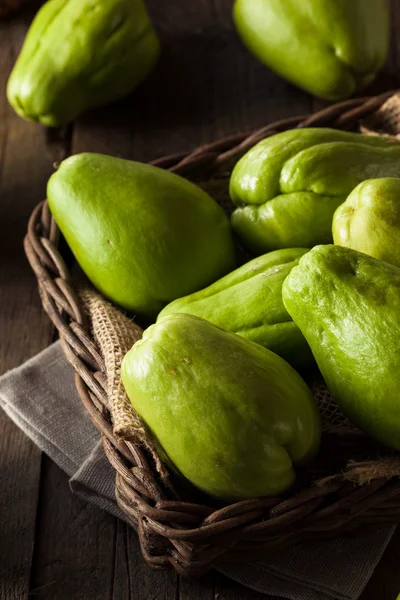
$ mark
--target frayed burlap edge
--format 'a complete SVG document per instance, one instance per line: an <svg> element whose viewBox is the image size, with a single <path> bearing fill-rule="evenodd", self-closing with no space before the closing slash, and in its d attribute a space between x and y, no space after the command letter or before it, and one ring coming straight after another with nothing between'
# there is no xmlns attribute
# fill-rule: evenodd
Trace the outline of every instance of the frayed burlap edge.
<svg viewBox="0 0 400 600"><path fill-rule="evenodd" d="M108 406L113 424L113 433L119 439L142 444L147 449L154 461L157 470L164 482L168 480L168 473L149 437L141 420L129 400L122 383L121 376L121 363L124 356L142 336L143 330L119 310L105 300L94 290L88 286L80 284L78 291L84 308L89 318L93 334L104 360L107 380Z"/></svg>
<svg viewBox="0 0 400 600"><path fill-rule="evenodd" d="M400 456L394 456L370 461L364 461L360 462L354 461L349 461L347 469L344 475L346 479L354 482L360 485L370 482L377 479L389 479L400 476Z"/></svg>
<svg viewBox="0 0 400 600"><path fill-rule="evenodd" d="M322 486L329 482L340 479L348 481L360 486L370 483L375 480L389 480L395 477L400 477L400 456L393 456L372 460L358 461L350 460L347 465L346 469L341 473L320 479L317 483L318 486Z"/></svg>
<svg viewBox="0 0 400 600"><path fill-rule="evenodd" d="M360 126L361 133L368 135L391 137L398 139L400 139L400 93L396 93L385 102L378 111L361 121Z"/></svg>

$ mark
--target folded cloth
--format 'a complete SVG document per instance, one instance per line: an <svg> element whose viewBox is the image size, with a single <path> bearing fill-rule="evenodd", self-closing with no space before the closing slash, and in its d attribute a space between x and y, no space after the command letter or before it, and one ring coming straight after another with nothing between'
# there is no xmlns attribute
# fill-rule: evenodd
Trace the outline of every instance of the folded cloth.
<svg viewBox="0 0 400 600"><path fill-rule="evenodd" d="M20 367L9 372L0 378L0 404L12 420L47 454L68 474L72 491L92 503L120 518L125 519L116 504L114 494L115 473L104 455L99 434L92 424L80 400L75 388L72 368L65 362L59 342L57 342ZM272 559L246 565L228 565L218 570L239 582L260 592L294 600L354 600L359 597L381 557L394 531L393 527L352 539L348 538L300 544L277 553Z"/></svg>

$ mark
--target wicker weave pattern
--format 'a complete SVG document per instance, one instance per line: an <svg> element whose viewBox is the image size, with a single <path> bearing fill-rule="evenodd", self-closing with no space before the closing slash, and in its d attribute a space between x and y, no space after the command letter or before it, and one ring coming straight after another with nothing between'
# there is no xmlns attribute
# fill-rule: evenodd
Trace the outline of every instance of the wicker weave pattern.
<svg viewBox="0 0 400 600"><path fill-rule="evenodd" d="M286 545L303 539L336 536L348 531L365 530L400 521L400 483L398 477L376 479L359 487L344 476L327 477L317 486L307 486L294 492L291 497L249 500L221 508L178 500L161 484L151 457L142 446L114 435L108 405L107 384L101 352L92 336L84 310L63 259L58 250L58 230L50 214L47 203L43 202L33 210L24 244L28 259L37 277L43 306L59 332L66 358L75 369L78 392L94 424L101 432L105 452L116 473L116 498L121 509L138 530L143 555L148 564L157 569L175 568L181 575L198 575L221 563L259 559ZM153 163L192 179L213 192L214 197L225 189L230 168L250 147L265 137L293 127L327 126L355 130L361 120L373 114L392 93L388 93L378 97L350 100L333 106L311 116L291 118L275 123L255 132L237 135L200 147L187 155L180 154L163 158Z"/></svg>

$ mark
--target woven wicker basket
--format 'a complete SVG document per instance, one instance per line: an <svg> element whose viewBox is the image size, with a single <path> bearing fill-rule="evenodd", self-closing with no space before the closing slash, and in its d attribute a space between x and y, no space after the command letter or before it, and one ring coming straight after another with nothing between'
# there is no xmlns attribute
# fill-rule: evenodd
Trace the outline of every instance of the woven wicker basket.
<svg viewBox="0 0 400 600"><path fill-rule="evenodd" d="M152 459L141 445L121 440L114 435L105 390L104 361L93 337L84 311L63 258L58 250L58 230L44 201L33 210L25 240L25 251L37 278L43 306L59 332L67 359L75 369L77 390L93 422L101 433L105 452L116 473L116 500L127 518L138 530L143 556L148 564L157 569L175 568L182 575L198 575L221 563L260 559L282 547L300 540L337 536L349 531L356 532L400 522L400 481L398 477L383 476L356 486L336 469L334 478L330 469L320 474L328 476L317 486L308 482L301 484L286 497L250 500L220 507L175 498L161 482ZM378 97L354 99L332 106L311 116L301 116L279 121L250 134L240 134L200 147L186 155L181 154L167 157L152 163L185 176L206 188L223 204L227 202L227 183L232 166L242 154L264 137L295 127L325 126L357 131L361 119L370 118L392 93L388 93ZM322 452L329 458L341 453L357 460L357 445L363 449L370 443L363 437L354 436L345 442L338 438L324 440Z"/></svg>

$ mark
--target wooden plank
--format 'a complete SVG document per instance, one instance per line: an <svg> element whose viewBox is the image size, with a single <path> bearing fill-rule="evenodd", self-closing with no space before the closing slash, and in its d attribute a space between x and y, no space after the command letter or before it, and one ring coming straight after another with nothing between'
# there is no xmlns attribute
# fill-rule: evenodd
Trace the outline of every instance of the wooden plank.
<svg viewBox="0 0 400 600"><path fill-rule="evenodd" d="M33 208L45 195L46 183L52 168L48 158L41 128L32 123L28 123L17 117L6 103L4 90L7 76L18 46L25 30L24 24L17 22L12 28L2 25L4 29L0 35L1 45L0 49L2 86L0 119L3 129L1 133L2 157L0 178L0 205L1 217L0 254L2 258L0 266L0 286L2 353L2 370L4 371L27 359L48 343L51 338L51 326L41 307L37 291L37 284L23 252L22 241L26 231L27 221Z"/></svg>
<svg viewBox="0 0 400 600"><path fill-rule="evenodd" d="M177 575L172 572L162 572L153 570L144 563L141 553L138 538L136 532L122 521L118 521L116 530L115 557L113 577L113 589L112 600L149 600L155 598L162 600L176 599Z"/></svg>
<svg viewBox="0 0 400 600"><path fill-rule="evenodd" d="M131 598L130 589L130 577L127 538L128 533L127 532L128 526L120 520L117 520L115 530L115 543L114 564L112 568L113 580L112 600L123 600ZM136 550L136 554L141 551L140 550Z"/></svg>
<svg viewBox="0 0 400 600"><path fill-rule="evenodd" d="M219 574L216 572L211 572L199 579L186 579L180 578L179 583L179 587L177 596L177 600L218 600L215 594L215 589L216 581L219 581Z"/></svg>
<svg viewBox="0 0 400 600"><path fill-rule="evenodd" d="M132 600L168 600L177 598L177 587L178 577L175 572L169 571L157 571L152 569L144 563L141 553L139 543L136 532L125 524L119 523L115 557L114 588L113 600L127 600L128 598Z"/></svg>
<svg viewBox="0 0 400 600"><path fill-rule="evenodd" d="M271 119L309 110L308 98L272 74L248 54L237 39L229 19L231 1L203 0L189 6L182 0L167 7L153 0L149 4L164 41L164 54L157 73L133 95L113 108L94 111L79 123L74 140L74 151L93 150L144 160L169 152L179 151L237 130L260 126ZM174 574L157 574L145 567L139 555L135 534L121 523L116 526L112 518L70 496L65 476L46 459L44 465L35 567L32 592L43 597L55 597L93 598L98 597L131 598L173 597L176 588L182 598L209 598L210 590L194 583L181 582L177 589ZM23 216L17 212L26 205L13 206L23 191L29 198L39 190L38 178L46 179L41 161L42 141L38 142L39 128L14 120L12 139L0 148L0 161L11 155L15 159L11 169L5 161L0 197L10 198L0 207L4 232L16 219L21 225ZM34 289L25 286L29 274L15 270L19 250L12 240L0 240L11 257L9 272L2 267L0 282L8 284L8 308L10 293L16 296L16 309L6 308L4 320L6 347L4 354L4 369L16 364L46 343L43 328L32 336L32 324L42 318ZM25 452L22 462L21 445L33 449L16 429L21 439L12 439L11 456L6 454L11 442L0 456L16 471L23 473L24 505L17 508L25 515L32 503L25 500L32 497L29 481L35 473L31 454ZM0 598L24 598L28 562L24 563L14 578L0 576ZM216 587L215 597L242 597L252 592L226 581ZM21 531L30 531L22 516L24 527L12 531L20 552L27 552ZM18 323L23 334L12 340L16 324L27 312L30 327ZM8 500L15 503L18 494L12 488ZM11 275L16 279L15 287L10 285ZM0 61L7 57L7 52L1 52ZM1 119L3 141L5 119ZM14 545L5 545L9 554ZM15 39L22 37L15 29ZM0 295L0 309L5 302ZM19 454L14 463L16 450Z"/></svg>
<svg viewBox="0 0 400 600"><path fill-rule="evenodd" d="M0 25L0 255L0 328L1 334L0 357L0 373L16 366L42 349L51 341L52 327L41 309L35 280L23 254L22 241L31 209L43 196L47 177L51 167L47 157L41 129L18 118L8 105L5 96L5 87L7 78L26 31L27 23L20 17L11 24L7 22ZM0 498L0 537L1 541L0 560L0 600L20 600L27 597L28 592L40 474L40 452L20 430L0 410L0 469L2 486Z"/></svg>
<svg viewBox="0 0 400 600"><path fill-rule="evenodd" d="M83 600L98 599L106 600L112 596L116 519L98 508L72 495L69 488L67 476L49 459L45 456L42 474L40 501L37 524L37 535L30 594L44 600Z"/></svg>

